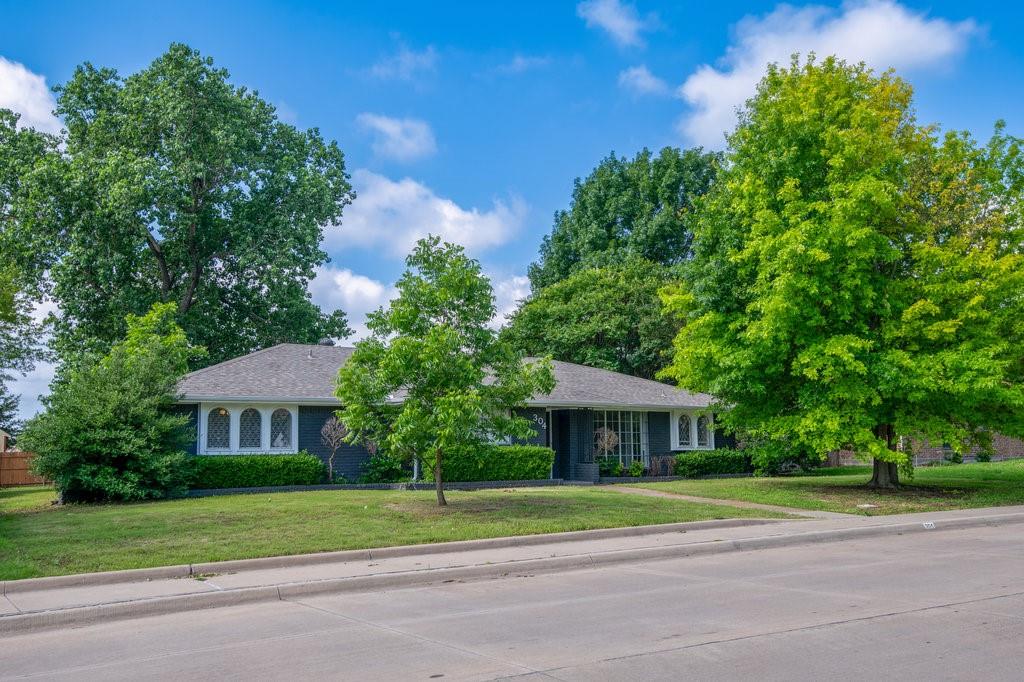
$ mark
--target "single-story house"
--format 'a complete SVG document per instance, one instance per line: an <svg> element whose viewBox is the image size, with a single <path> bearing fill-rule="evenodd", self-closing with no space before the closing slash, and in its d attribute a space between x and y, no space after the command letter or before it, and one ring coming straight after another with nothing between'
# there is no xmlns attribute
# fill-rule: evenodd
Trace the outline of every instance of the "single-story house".
<svg viewBox="0 0 1024 682"><path fill-rule="evenodd" d="M179 384L179 409L191 416L197 435L191 454L208 455L310 452L326 460L330 450L321 442L321 427L340 406L334 394L337 374L354 350L349 347L322 345L281 344L189 373ZM520 411L534 423L535 435L527 442L551 447L556 454L551 476L557 479L592 481L598 479L598 465L595 459L595 434L613 430L617 437L603 440L605 446L613 442L615 446L600 455L618 458L627 468L636 459L648 465L652 457L688 450L708 450L733 444L714 430L710 395L685 391L654 381L572 363L554 361L556 385L551 394L535 396ZM355 479L370 453L362 446L345 445L335 459L335 471Z"/></svg>

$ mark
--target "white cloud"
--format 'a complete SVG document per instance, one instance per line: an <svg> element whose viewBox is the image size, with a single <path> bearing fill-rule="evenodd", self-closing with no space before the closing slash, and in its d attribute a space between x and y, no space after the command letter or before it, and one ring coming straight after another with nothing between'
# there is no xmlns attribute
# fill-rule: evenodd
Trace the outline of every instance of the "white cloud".
<svg viewBox="0 0 1024 682"><path fill-rule="evenodd" d="M408 48L405 44L400 44L397 52L380 60L369 68L368 73L373 77L383 80L396 80L411 81L424 74L432 73L436 70L437 56L436 49L432 45L420 52Z"/></svg>
<svg viewBox="0 0 1024 682"><path fill-rule="evenodd" d="M56 105L53 95L47 86L45 78L28 70L24 65L0 57L0 108L9 109L21 115L20 124L48 133L58 133L63 125L52 113Z"/></svg>
<svg viewBox="0 0 1024 682"><path fill-rule="evenodd" d="M651 73L645 65L641 65L624 70L619 74L618 81L619 86L638 95L656 95L668 93L668 85L665 81Z"/></svg>
<svg viewBox="0 0 1024 682"><path fill-rule="evenodd" d="M356 120L361 127L374 133L373 152L379 156L400 161L411 161L432 155L436 150L436 141L429 124L421 120L410 118L394 118L371 113L361 113Z"/></svg>
<svg viewBox="0 0 1024 682"><path fill-rule="evenodd" d="M551 61L550 57L542 56L533 56L517 54L508 62L500 65L493 70L500 75L517 75L533 69L541 68L548 65Z"/></svg>
<svg viewBox="0 0 1024 682"><path fill-rule="evenodd" d="M584 20L588 28L601 28L619 45L625 47L645 45L641 33L657 26L657 16L652 14L642 18L633 4L624 5L620 0L585 0L576 6L577 15Z"/></svg>
<svg viewBox="0 0 1024 682"><path fill-rule="evenodd" d="M527 276L515 275L504 278L492 275L491 279L496 301L497 314L490 325L494 328L499 328L505 324L509 316L518 309L520 302L530 295L530 283Z"/></svg>
<svg viewBox="0 0 1024 682"><path fill-rule="evenodd" d="M939 65L962 52L971 38L979 34L979 26L972 20L953 22L912 11L892 0L869 0L862 2L848 2L839 10L818 6L795 7L783 4L763 17L748 16L737 24L733 42L722 59L721 69L704 64L687 78L677 92L695 110L680 122L680 131L694 142L714 147L723 145L723 133L732 129L736 121L736 109L752 96L769 62L787 63L793 53L807 54L812 51L821 57L832 55L854 62L863 61L875 68L912 69Z"/></svg>
<svg viewBox="0 0 1024 682"><path fill-rule="evenodd" d="M370 334L366 324L367 314L388 303L397 293L395 288L368 277L355 273L351 269L323 266L317 269L316 277L310 282L310 289L314 303L326 311L344 310L355 334L344 341L350 343L366 338Z"/></svg>
<svg viewBox="0 0 1024 682"><path fill-rule="evenodd" d="M420 238L433 234L477 252L504 244L520 229L528 209L522 200L514 198L507 202L496 199L490 209L463 208L450 199L438 196L428 187L407 177L396 181L364 169L357 169L353 174L353 183L358 197L346 211L340 226L326 230L325 250L336 254L353 246L384 249L392 257L404 258Z"/></svg>

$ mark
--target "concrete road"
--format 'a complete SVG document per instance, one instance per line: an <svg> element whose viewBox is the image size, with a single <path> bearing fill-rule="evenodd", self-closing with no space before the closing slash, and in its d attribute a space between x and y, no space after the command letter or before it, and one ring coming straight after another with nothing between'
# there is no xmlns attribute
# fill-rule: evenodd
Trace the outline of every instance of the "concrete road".
<svg viewBox="0 0 1024 682"><path fill-rule="evenodd" d="M596 569L379 592L336 595L175 614L0 638L0 677L91 680L211 678L220 680L319 679L392 680L531 678L535 679L798 680L979 680L1024 679L1024 535L1019 524L619 565Z"/></svg>

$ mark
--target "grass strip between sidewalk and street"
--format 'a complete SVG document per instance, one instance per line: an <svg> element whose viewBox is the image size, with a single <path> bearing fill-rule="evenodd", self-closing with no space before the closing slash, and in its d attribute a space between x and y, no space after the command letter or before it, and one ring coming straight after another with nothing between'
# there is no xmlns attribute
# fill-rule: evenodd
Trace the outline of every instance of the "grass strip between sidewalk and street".
<svg viewBox="0 0 1024 682"><path fill-rule="evenodd" d="M639 487L666 492L719 499L751 502L803 509L872 515L921 512L1024 504L1024 459L1001 462L961 464L915 468L913 479L904 478L902 486L896 490L870 490L865 486L871 475L870 467L821 468L805 475L764 478L740 478L689 480L633 484Z"/></svg>
<svg viewBox="0 0 1024 682"><path fill-rule="evenodd" d="M448 492L449 507L438 508L432 491L324 491L220 496L131 504L51 506L53 489L36 487L0 490L0 580L341 550L729 518L784 518L783 514L653 497L629 496L598 488L570 487Z"/></svg>

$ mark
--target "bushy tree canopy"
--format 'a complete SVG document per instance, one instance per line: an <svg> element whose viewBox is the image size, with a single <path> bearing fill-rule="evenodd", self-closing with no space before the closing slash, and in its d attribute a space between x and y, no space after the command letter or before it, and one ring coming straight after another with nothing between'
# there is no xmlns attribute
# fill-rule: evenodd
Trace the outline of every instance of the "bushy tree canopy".
<svg viewBox="0 0 1024 682"><path fill-rule="evenodd" d="M343 406L338 415L348 430L350 442L373 442L389 455L417 459L433 469L439 505L445 505L443 468L445 457L470 456L491 443L509 436L527 437L533 432L527 419L512 414L512 409L525 403L533 394L550 392L554 384L550 361L529 364L488 326L495 313L495 301L490 282L482 275L479 263L465 255L463 248L432 237L420 241L406 260L407 269L397 284L398 296L385 308L369 315L368 326L373 336L359 343L339 374L337 395Z"/></svg>
<svg viewBox="0 0 1024 682"><path fill-rule="evenodd" d="M812 59L770 69L730 139L727 164L695 229L695 254L686 283L665 299L686 322L675 342L675 359L667 375L689 388L712 393L731 408L723 418L760 436L780 438L822 454L845 446L876 459L875 485L892 485L908 453L899 449L899 436L924 437L959 448L986 439L989 429L1024 434L1024 265L1021 254L1020 193L1024 176L1019 142L998 130L988 145L980 145L961 132L943 135L914 121L911 88L899 78L829 58L820 63Z"/></svg>
<svg viewBox="0 0 1024 682"><path fill-rule="evenodd" d="M143 314L155 303L175 302L178 321L192 341L210 349L208 362L219 361L279 342L315 342L324 337L342 337L349 333L342 313L324 315L310 300L307 284L327 256L321 249L322 226L336 221L353 196L340 149L314 129L302 131L277 119L274 108L254 92L230 84L227 72L185 45L176 44L146 68L126 77L88 63L78 66L69 82L57 88L58 111L67 129L62 152L49 154L35 173L31 220L24 223L18 241L38 271L48 271L61 314L56 327L55 346L64 361L74 358L84 348L103 353L125 333L125 314Z"/></svg>
<svg viewBox="0 0 1024 682"><path fill-rule="evenodd" d="M190 346L182 329L175 322L176 304L156 304L145 316L127 318L127 337L113 346L107 356L86 358L54 384L52 393L45 401L46 411L27 422L19 442L22 448L35 453L34 468L55 484L64 502L125 501L163 497L185 488L188 473L185 446L193 438L187 417L172 412L177 382L198 350Z"/></svg>
<svg viewBox="0 0 1024 682"><path fill-rule="evenodd" d="M645 148L631 160L611 154L601 162L585 180L576 179L570 209L556 213L552 231L542 242L539 261L529 267L531 286L536 291L560 281L582 269L621 263L628 258L637 257L669 266L684 261L690 255L694 201L707 192L714 179L720 160L717 154L704 152L700 148L684 150L666 147L656 156Z"/></svg>
<svg viewBox="0 0 1024 682"><path fill-rule="evenodd" d="M651 379L669 363L672 340L680 325L674 318L663 314L658 290L673 280L673 269L641 259L630 259L626 263L582 270L533 294L514 314L501 334L517 349L530 355L550 355L556 359L615 371Z"/></svg>

